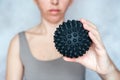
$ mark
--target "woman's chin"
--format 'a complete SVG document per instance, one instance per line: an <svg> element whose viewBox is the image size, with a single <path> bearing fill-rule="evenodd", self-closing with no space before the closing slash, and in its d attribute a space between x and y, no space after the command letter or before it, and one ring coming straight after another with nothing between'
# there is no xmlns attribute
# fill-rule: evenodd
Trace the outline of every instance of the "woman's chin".
<svg viewBox="0 0 120 80"><path fill-rule="evenodd" d="M50 23L57 24L61 22L64 18L60 17L52 17L48 18L48 20Z"/></svg>

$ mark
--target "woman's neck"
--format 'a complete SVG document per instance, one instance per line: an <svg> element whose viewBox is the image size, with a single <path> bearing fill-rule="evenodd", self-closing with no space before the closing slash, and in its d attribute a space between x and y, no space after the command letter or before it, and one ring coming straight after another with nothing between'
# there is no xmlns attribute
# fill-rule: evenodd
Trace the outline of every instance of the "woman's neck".
<svg viewBox="0 0 120 80"><path fill-rule="evenodd" d="M59 23L60 24L65 20L63 19L60 21L56 23L51 23L43 19L42 20L40 26L40 28L43 34L52 35L54 35L54 33L57 27L59 27Z"/></svg>

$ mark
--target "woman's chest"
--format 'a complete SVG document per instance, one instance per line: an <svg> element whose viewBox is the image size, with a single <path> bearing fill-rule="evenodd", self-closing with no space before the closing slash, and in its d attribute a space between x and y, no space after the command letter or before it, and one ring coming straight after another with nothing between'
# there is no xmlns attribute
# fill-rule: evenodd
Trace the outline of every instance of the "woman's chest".
<svg viewBox="0 0 120 80"><path fill-rule="evenodd" d="M61 56L61 54L56 50L55 45L53 41L53 39L47 38L41 38L39 39L33 39L28 43L30 43L29 46L31 54L36 58L40 60L48 60L55 59Z"/></svg>

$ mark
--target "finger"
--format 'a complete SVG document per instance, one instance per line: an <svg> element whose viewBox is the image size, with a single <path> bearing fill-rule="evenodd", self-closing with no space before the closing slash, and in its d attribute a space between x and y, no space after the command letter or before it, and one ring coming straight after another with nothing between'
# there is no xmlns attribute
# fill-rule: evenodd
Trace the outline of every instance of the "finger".
<svg viewBox="0 0 120 80"><path fill-rule="evenodd" d="M84 24L82 25L87 25L93 29L95 29L95 30L97 29L93 26L89 24L88 23L85 19L81 19L80 21Z"/></svg>
<svg viewBox="0 0 120 80"><path fill-rule="evenodd" d="M94 35L90 32L89 31L89 35L92 41L95 45L95 46L97 49L101 49L101 41L94 36L96 35Z"/></svg>
<svg viewBox="0 0 120 80"><path fill-rule="evenodd" d="M62 58L66 61L72 62L75 62L75 58L73 58L64 57Z"/></svg>
<svg viewBox="0 0 120 80"><path fill-rule="evenodd" d="M101 40L99 32L95 25L89 21L84 19L81 19L81 20L83 23L83 27L89 31L89 30L93 31L95 36L97 36L99 40ZM89 29L89 27L90 27L90 28Z"/></svg>
<svg viewBox="0 0 120 80"><path fill-rule="evenodd" d="M103 56L104 52L106 55L106 51L104 46L102 42L103 41L97 40L97 38L90 32L89 31L89 35L93 43L94 48L96 51L100 51L95 53L97 53L97 55L102 56ZM92 48L92 47L91 46L91 48Z"/></svg>
<svg viewBox="0 0 120 80"><path fill-rule="evenodd" d="M77 58L72 58L64 57L62 58L66 61L73 62L81 63L79 64L84 64L84 56L81 57L81 56Z"/></svg>
<svg viewBox="0 0 120 80"><path fill-rule="evenodd" d="M81 19L81 22L85 23L86 24L87 24L95 29L97 29L97 27L91 22L87 20L83 19Z"/></svg>
<svg viewBox="0 0 120 80"><path fill-rule="evenodd" d="M89 59L87 55L88 54L84 54L81 58L81 56L75 59L76 62L81 64L82 65L86 67L90 66L89 65L88 63Z"/></svg>
<svg viewBox="0 0 120 80"><path fill-rule="evenodd" d="M97 37L95 38L99 38L97 39L101 40L100 37L99 32L95 29L94 29L86 24L82 25L84 26L84 28L90 32L95 36Z"/></svg>

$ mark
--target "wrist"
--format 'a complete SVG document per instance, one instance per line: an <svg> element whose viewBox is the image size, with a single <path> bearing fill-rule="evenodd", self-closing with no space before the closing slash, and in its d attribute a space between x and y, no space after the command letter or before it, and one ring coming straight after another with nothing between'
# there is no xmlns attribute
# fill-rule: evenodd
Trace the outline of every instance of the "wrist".
<svg viewBox="0 0 120 80"><path fill-rule="evenodd" d="M108 72L110 73L104 74L99 74L102 79L103 80L120 80L120 72L114 65L113 68Z"/></svg>

